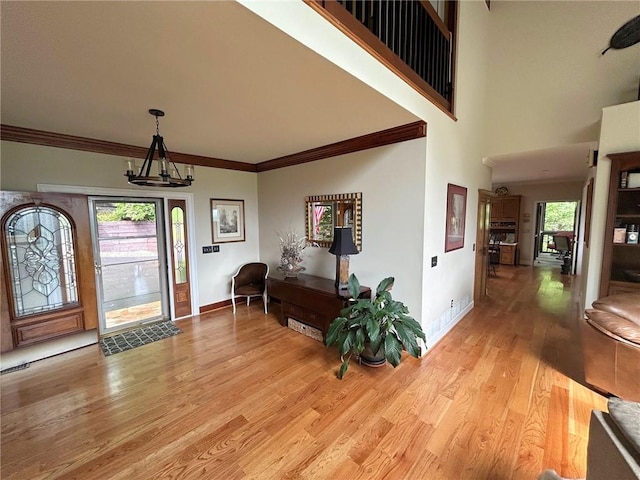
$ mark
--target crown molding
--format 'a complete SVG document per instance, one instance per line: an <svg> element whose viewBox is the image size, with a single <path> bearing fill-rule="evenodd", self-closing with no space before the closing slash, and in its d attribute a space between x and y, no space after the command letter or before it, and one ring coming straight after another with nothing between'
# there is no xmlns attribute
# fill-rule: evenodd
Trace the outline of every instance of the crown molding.
<svg viewBox="0 0 640 480"><path fill-rule="evenodd" d="M423 120L415 122L361 136L255 164L175 152L170 152L171 160L177 163L250 172L261 172L314 161L414 139L426 137L427 125ZM82 137L0 124L0 140L39 145L98 153L131 158L145 158L148 149L135 146Z"/></svg>
<svg viewBox="0 0 640 480"><path fill-rule="evenodd" d="M488 157L484 157L482 160L482 162L483 164L492 168L494 168L496 165L495 161Z"/></svg>
<svg viewBox="0 0 640 480"><path fill-rule="evenodd" d="M0 140L32 144L98 153L131 158L145 158L148 148L140 147L112 142L32 129L2 124L0 128ZM170 152L171 160L177 163L250 172L256 172L256 166L248 163L174 152Z"/></svg>
<svg viewBox="0 0 640 480"><path fill-rule="evenodd" d="M316 148L294 154L281 157L263 162L257 164L257 171L261 172L300 164L382 146L414 139L421 138L426 136L427 124L423 121L418 121L412 123L369 134Z"/></svg>

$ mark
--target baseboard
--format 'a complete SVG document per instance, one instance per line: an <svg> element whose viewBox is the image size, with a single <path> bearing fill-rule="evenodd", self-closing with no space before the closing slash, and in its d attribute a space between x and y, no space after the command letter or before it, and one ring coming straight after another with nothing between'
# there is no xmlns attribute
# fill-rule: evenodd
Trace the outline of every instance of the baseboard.
<svg viewBox="0 0 640 480"><path fill-rule="evenodd" d="M232 303L231 299L228 299L223 301L205 305L201 306L200 305L199 312L200 314L216 310L227 307L232 305Z"/></svg>
<svg viewBox="0 0 640 480"><path fill-rule="evenodd" d="M431 349L444 338L449 331L463 318L474 308L474 303L472 300L467 306L454 316L450 317L450 320L444 323L439 330L435 332L431 332L427 337L427 345L429 349Z"/></svg>

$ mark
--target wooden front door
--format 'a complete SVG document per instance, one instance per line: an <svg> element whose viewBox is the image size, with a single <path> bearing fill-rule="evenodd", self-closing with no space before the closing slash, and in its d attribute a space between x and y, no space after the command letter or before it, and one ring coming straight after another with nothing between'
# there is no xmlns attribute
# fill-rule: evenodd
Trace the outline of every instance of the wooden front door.
<svg viewBox="0 0 640 480"><path fill-rule="evenodd" d="M182 200L168 199L169 213L169 218L171 223L170 232L170 243L169 247L171 251L172 265L171 265L173 288L173 294L175 313L176 318L192 315L191 304L188 243L186 239L187 231L186 201Z"/></svg>
<svg viewBox="0 0 640 480"><path fill-rule="evenodd" d="M492 192L484 190L479 190L478 199L477 226L476 238L475 267L474 298L474 303L486 298L486 289L489 261L489 239L491 212L491 200L493 196Z"/></svg>
<svg viewBox="0 0 640 480"><path fill-rule="evenodd" d="M88 205L87 198L82 195L0 191L0 216L1 238L0 274L1 352L83 330L97 329L98 319Z"/></svg>

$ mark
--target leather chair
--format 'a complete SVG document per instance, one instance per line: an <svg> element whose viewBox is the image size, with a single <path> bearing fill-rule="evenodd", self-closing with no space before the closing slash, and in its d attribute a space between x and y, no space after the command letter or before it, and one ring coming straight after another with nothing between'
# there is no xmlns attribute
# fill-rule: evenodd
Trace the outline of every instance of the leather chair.
<svg viewBox="0 0 640 480"><path fill-rule="evenodd" d="M586 382L599 390L630 401L640 402L640 292L612 295L602 298L592 303L593 309L586 309L586 319L581 324L585 377Z"/></svg>
<svg viewBox="0 0 640 480"><path fill-rule="evenodd" d="M232 278L232 284L231 288L233 309L233 313L236 313L236 297L246 297L247 306L249 305L251 297L255 297L262 296L264 305L264 312L267 313L267 284L266 280L269 272L269 267L266 263L253 262L241 266Z"/></svg>
<svg viewBox="0 0 640 480"><path fill-rule="evenodd" d="M554 249L560 253L562 259L563 258L571 253L571 243L569 238L565 236L561 235L554 235L553 237Z"/></svg>

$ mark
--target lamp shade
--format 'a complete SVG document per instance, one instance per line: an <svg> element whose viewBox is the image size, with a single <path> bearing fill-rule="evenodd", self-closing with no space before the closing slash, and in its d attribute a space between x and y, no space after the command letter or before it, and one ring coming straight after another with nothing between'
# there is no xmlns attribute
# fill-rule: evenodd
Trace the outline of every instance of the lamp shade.
<svg viewBox="0 0 640 480"><path fill-rule="evenodd" d="M359 253L357 248L353 241L352 228L350 227L334 227L333 242L328 252L337 256L357 254Z"/></svg>

